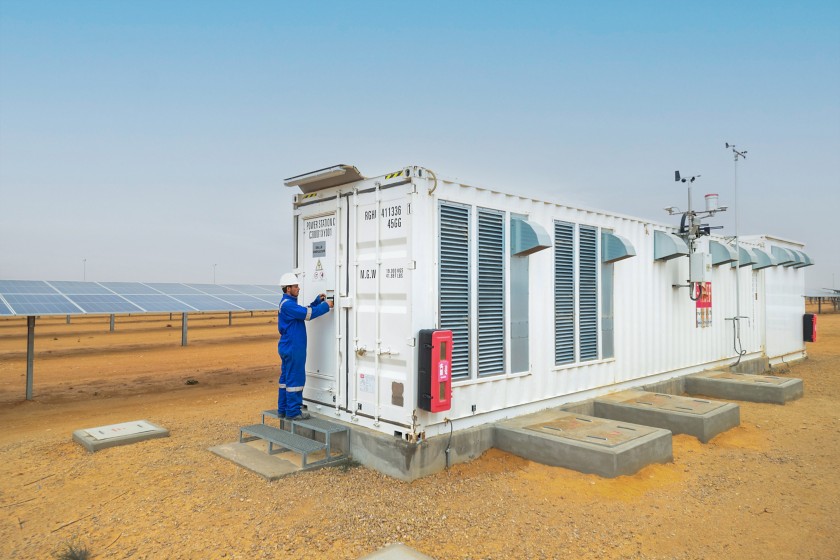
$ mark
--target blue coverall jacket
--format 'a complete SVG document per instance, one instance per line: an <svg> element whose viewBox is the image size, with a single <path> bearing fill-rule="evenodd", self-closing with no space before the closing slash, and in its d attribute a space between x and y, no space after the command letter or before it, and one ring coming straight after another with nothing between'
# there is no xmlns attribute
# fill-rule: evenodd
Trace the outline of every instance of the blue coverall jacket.
<svg viewBox="0 0 840 560"><path fill-rule="evenodd" d="M290 417L299 416L302 403L302 394L305 382L305 371L307 340L305 322L325 314L330 310L329 304L318 297L308 307L298 306L297 299L288 294L284 294L279 304L278 313L278 330L280 334L280 339L278 343L278 350L281 360L281 373L279 382L278 401L278 414Z"/></svg>

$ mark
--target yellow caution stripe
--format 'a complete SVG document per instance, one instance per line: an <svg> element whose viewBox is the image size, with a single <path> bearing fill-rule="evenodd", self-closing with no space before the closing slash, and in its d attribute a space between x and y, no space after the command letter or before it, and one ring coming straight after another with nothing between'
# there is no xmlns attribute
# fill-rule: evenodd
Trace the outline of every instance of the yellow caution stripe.
<svg viewBox="0 0 840 560"><path fill-rule="evenodd" d="M402 170L397 172L391 173L385 176L385 180L388 180L393 179L399 177L403 175L404 171L403 172Z"/></svg>
<svg viewBox="0 0 840 560"><path fill-rule="evenodd" d="M318 192L313 192L315 193L310 193L303 196L302 199L306 199L313 198L317 197Z"/></svg>

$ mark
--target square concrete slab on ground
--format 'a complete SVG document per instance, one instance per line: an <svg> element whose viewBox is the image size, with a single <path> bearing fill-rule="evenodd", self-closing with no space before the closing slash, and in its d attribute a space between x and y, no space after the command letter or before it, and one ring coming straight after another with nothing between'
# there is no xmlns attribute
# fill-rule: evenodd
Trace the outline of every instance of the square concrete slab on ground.
<svg viewBox="0 0 840 560"><path fill-rule="evenodd" d="M433 558L417 551L401 543L394 543L386 546L370 554L359 558L358 560L434 560Z"/></svg>
<svg viewBox="0 0 840 560"><path fill-rule="evenodd" d="M719 398L753 402L781 404L803 397L804 392L802 379L765 375L742 374L726 371L709 371L685 377L685 392L694 395L701 395Z"/></svg>
<svg viewBox="0 0 840 560"><path fill-rule="evenodd" d="M670 462L672 458L671 432L664 429L621 422L556 410L549 410L501 422L495 425L494 447L536 462L553 466L559 466L586 473L591 473L610 478L633 474L648 464Z"/></svg>
<svg viewBox="0 0 840 560"><path fill-rule="evenodd" d="M82 445L91 453L106 448L130 444L156 438L169 437L169 430L144 420L138 420L100 427L77 430L73 432L73 440Z"/></svg>
<svg viewBox="0 0 840 560"><path fill-rule="evenodd" d="M275 480L302 470L300 465L296 464L289 460L275 455L271 455L246 443L229 443L209 448L211 452L261 476L270 481Z"/></svg>
<svg viewBox="0 0 840 560"><path fill-rule="evenodd" d="M611 394L595 399L594 405L595 415L599 417L667 429L676 434L690 434L705 443L717 435L740 424L740 410L737 404L690 397L634 390L629 390Z"/></svg>

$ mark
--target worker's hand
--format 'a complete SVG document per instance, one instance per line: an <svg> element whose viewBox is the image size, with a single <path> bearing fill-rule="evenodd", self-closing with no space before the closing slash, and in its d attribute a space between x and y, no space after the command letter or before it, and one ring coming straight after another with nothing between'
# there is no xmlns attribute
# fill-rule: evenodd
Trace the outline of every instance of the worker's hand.
<svg viewBox="0 0 840 560"><path fill-rule="evenodd" d="M326 300L328 304L331 309L334 307L334 301L330 300Z"/></svg>
<svg viewBox="0 0 840 560"><path fill-rule="evenodd" d="M320 294L319 295L320 301L322 301L322 302L326 300L326 294L322 293Z"/></svg>

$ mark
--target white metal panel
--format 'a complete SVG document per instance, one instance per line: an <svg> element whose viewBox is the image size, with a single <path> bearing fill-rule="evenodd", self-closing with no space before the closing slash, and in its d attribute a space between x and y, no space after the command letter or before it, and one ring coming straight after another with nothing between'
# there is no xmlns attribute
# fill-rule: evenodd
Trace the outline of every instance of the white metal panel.
<svg viewBox="0 0 840 560"><path fill-rule="evenodd" d="M769 359L782 358L804 352L805 348L803 337L802 316L805 312L804 283L803 269L789 266L776 266L765 271L764 282L764 292L766 296L766 353ZM775 240L771 241L766 238L762 240L765 249L772 252L772 247L777 246L786 249L802 249L801 245L790 244Z"/></svg>

